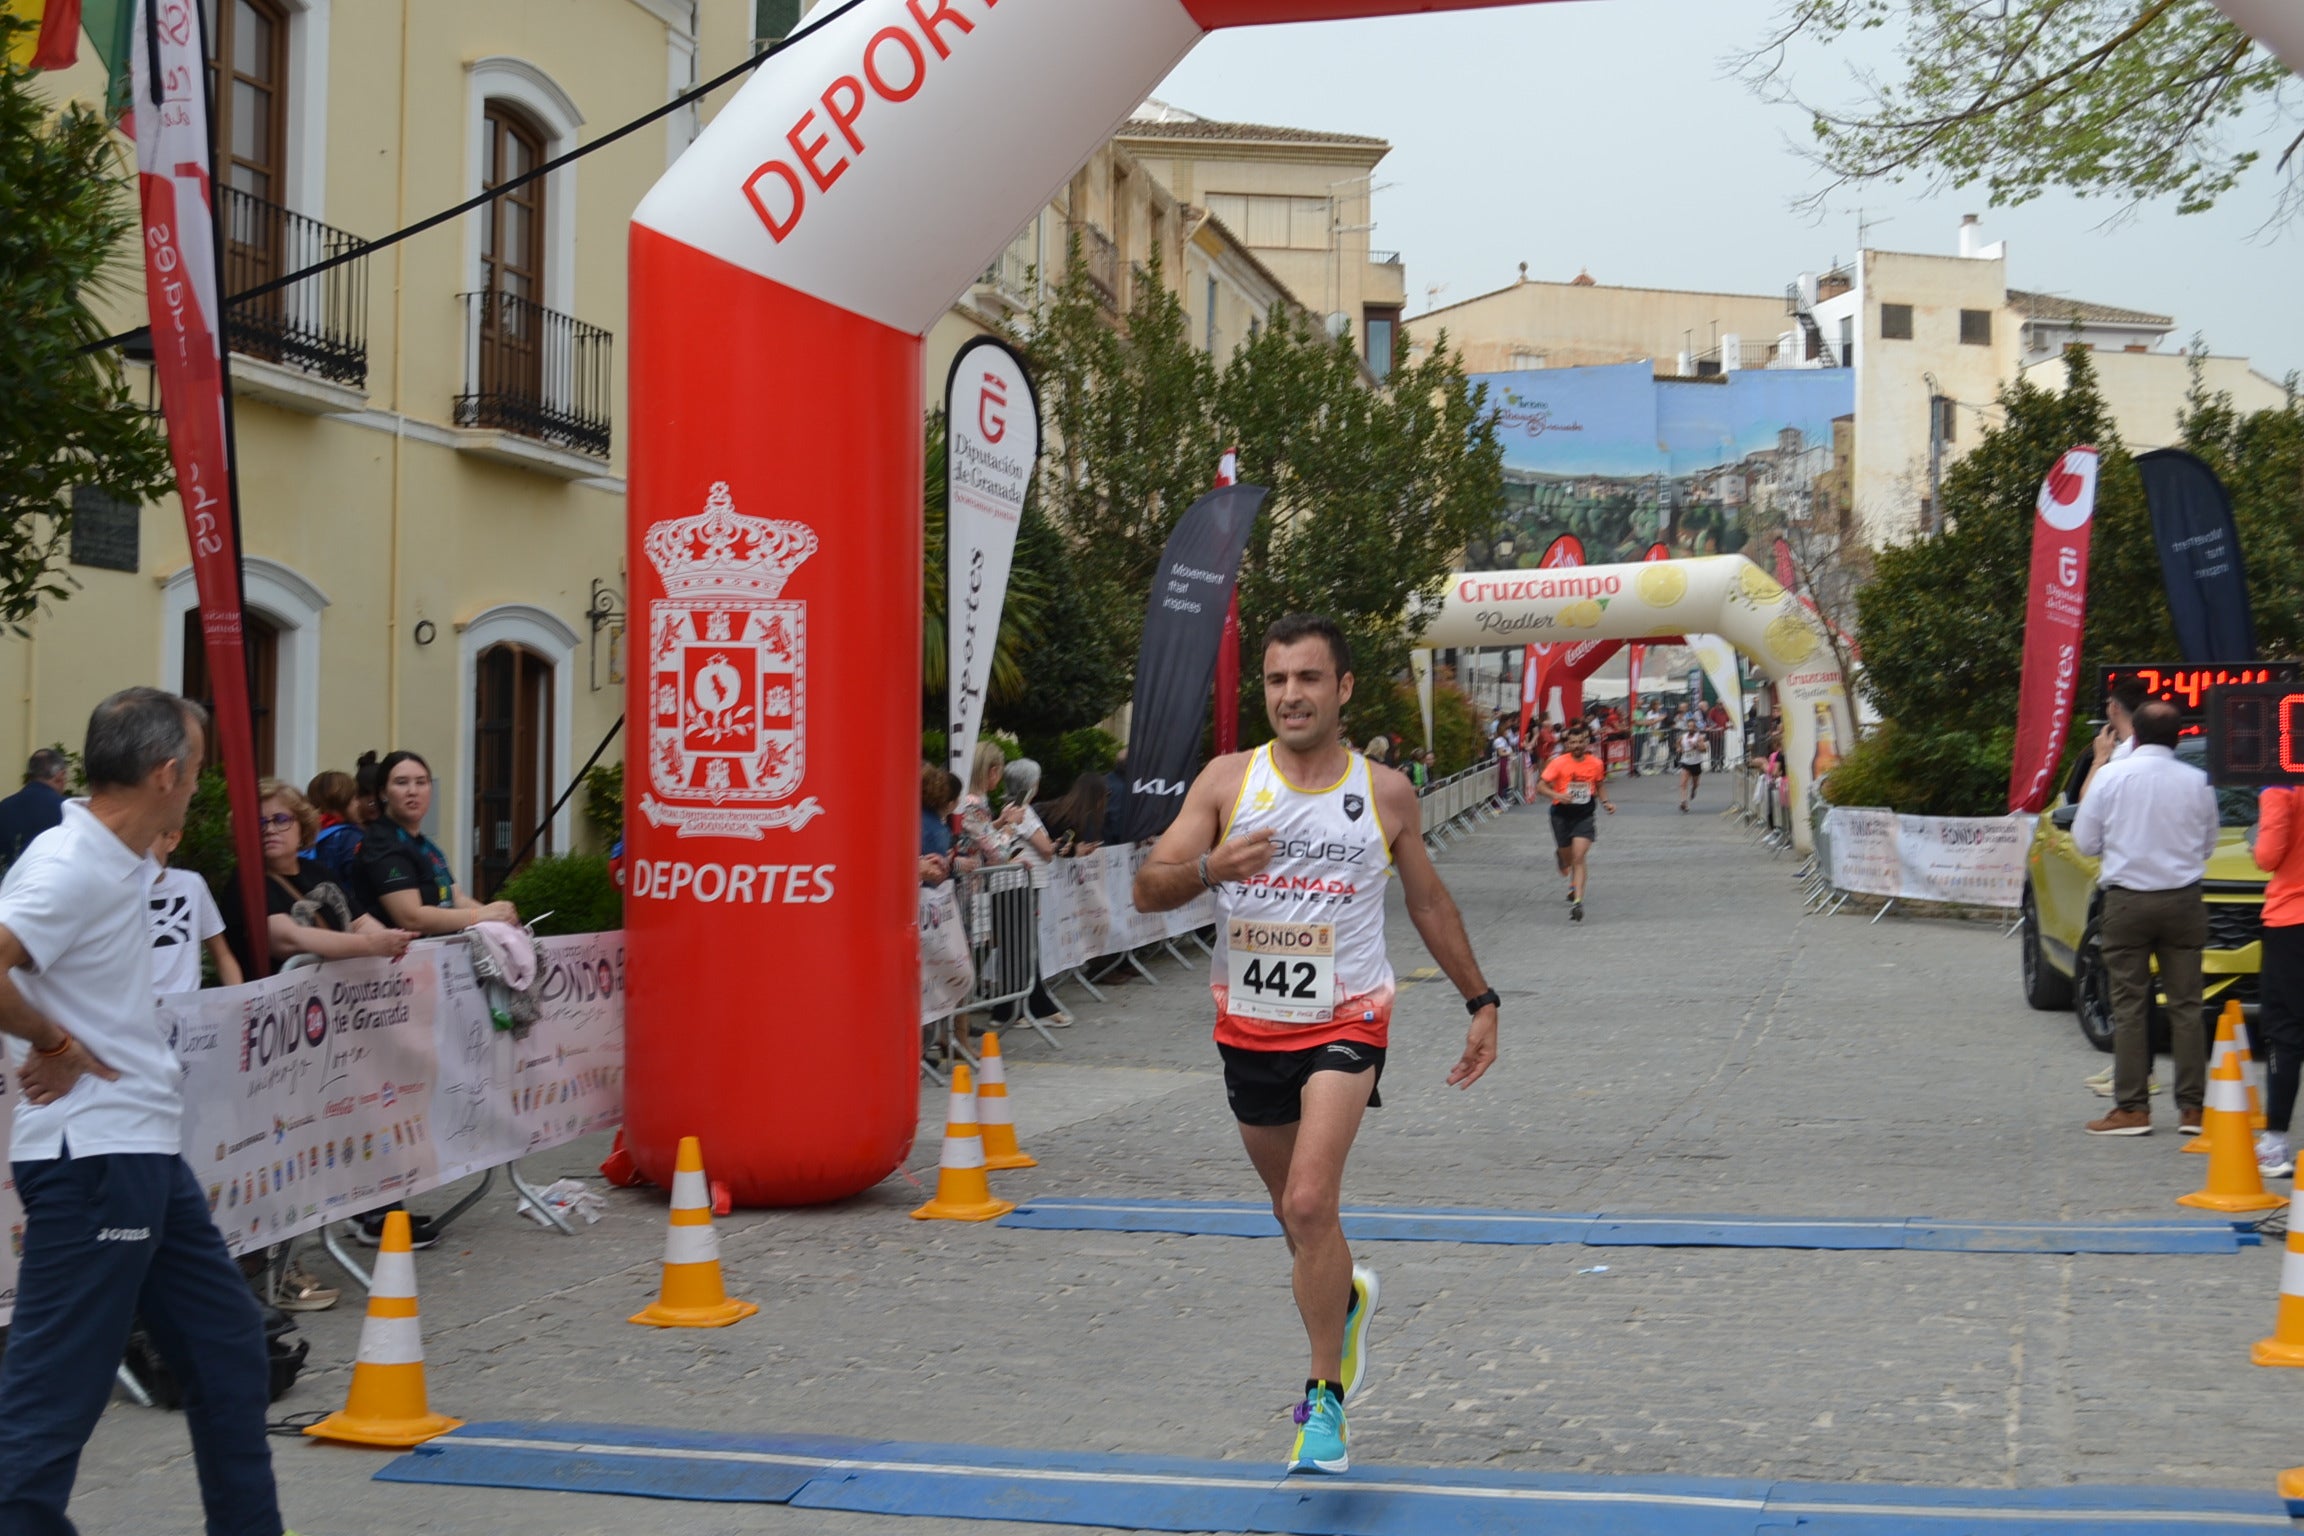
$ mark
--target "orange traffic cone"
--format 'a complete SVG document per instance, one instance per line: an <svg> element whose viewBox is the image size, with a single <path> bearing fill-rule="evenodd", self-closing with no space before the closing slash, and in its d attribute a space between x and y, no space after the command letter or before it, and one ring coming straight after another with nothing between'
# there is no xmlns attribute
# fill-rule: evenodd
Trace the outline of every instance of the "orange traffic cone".
<svg viewBox="0 0 2304 1536"><path fill-rule="evenodd" d="M2220 1012L2209 1061L2211 1077L2229 1056L2238 1056L2247 1094L2251 1128L2260 1130L2266 1127L2261 1098L2255 1081L2256 1070L2241 1031L2242 1015L2237 1000L2228 1000ZM2205 1154L2209 1149L2203 1135L2188 1139L2179 1150L2188 1153Z"/></svg>
<svg viewBox="0 0 2304 1536"><path fill-rule="evenodd" d="M953 1069L947 1126L942 1148L937 1196L911 1213L913 1218L981 1221L996 1218L1014 1209L1014 1203L993 1199L989 1189L983 1139L979 1126L976 1094L968 1067L960 1064Z"/></svg>
<svg viewBox="0 0 2304 1536"><path fill-rule="evenodd" d="M982 1037L981 1080L976 1091L986 1168L1003 1170L1038 1166L1036 1159L1021 1151L1015 1132L1005 1082L1004 1061L996 1033L987 1030Z"/></svg>
<svg viewBox="0 0 2304 1536"><path fill-rule="evenodd" d="M2276 1491L2285 1503L2292 1521L2304 1521L2304 1466L2283 1470L2276 1479Z"/></svg>
<svg viewBox="0 0 2304 1536"><path fill-rule="evenodd" d="M2274 1209L2285 1202L2278 1196L2264 1191L2249 1124L2246 1093L2237 1056L2228 1054L2210 1076L2204 1108L2204 1134L2198 1139L2209 1144L2206 1185L2199 1192L2178 1196L2178 1204L2232 1213Z"/></svg>
<svg viewBox="0 0 2304 1536"><path fill-rule="evenodd" d="M390 1448L412 1447L458 1427L464 1421L431 1412L428 1407L410 1225L406 1211L394 1210L387 1214L345 1409L303 1429L306 1435L325 1440Z"/></svg>
<svg viewBox="0 0 2304 1536"><path fill-rule="evenodd" d="M2297 1228L2298 1219L2304 1216L2304 1185L2292 1196L2275 1328L2272 1335L2256 1342L2251 1349L2251 1361L2261 1366L2304 1366L2304 1232Z"/></svg>
<svg viewBox="0 0 2304 1536"><path fill-rule="evenodd" d="M724 1327L758 1312L755 1303L730 1299L725 1293L716 1232L711 1220L711 1198L697 1137L683 1137L678 1148L659 1298L628 1320L635 1324L662 1327Z"/></svg>

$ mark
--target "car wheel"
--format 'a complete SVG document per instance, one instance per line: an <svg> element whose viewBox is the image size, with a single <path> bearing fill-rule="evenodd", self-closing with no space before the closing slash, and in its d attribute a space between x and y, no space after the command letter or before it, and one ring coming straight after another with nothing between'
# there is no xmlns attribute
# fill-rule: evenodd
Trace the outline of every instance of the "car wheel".
<svg viewBox="0 0 2304 1536"><path fill-rule="evenodd" d="M2061 1010L2073 1006L2073 980L2054 968L2043 950L2036 904L2032 888L2027 884L2023 892L2021 904L2020 961L2022 986L2026 1001L2032 1008L2045 1011Z"/></svg>
<svg viewBox="0 0 2304 1536"><path fill-rule="evenodd" d="M2076 952L2072 985L2075 1013L2082 1033L2099 1051L2111 1052L2114 1044L2114 1017L2109 973L2102 956L2100 914L2092 914Z"/></svg>

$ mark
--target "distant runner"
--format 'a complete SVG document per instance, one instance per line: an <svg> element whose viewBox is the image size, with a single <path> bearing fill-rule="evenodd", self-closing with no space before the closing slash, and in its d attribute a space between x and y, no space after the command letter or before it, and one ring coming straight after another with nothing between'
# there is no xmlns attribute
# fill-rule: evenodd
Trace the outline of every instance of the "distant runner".
<svg viewBox="0 0 2304 1536"><path fill-rule="evenodd" d="M1216 892L1219 942L1211 977L1228 1098L1249 1157L1269 1192L1293 1258L1293 1290L1310 1346L1310 1368L1286 1471L1342 1473L1349 1468L1344 1404L1366 1377L1368 1322L1379 1299L1376 1273L1353 1264L1339 1218L1343 1169L1365 1110L1376 1107L1395 989L1383 933L1385 884L1397 870L1409 918L1473 1016L1463 1053L1446 1080L1461 1089L1477 1081L1497 1059L1498 999L1481 974L1458 911L1424 849L1417 796L1400 774L1370 762L1338 740L1339 719L1354 690L1349 645L1332 619L1295 615L1274 623L1264 639L1264 690L1274 741L1253 752L1221 756L1205 768L1134 882L1134 905L1147 914L1181 907L1208 889Z"/></svg>
<svg viewBox="0 0 2304 1536"><path fill-rule="evenodd" d="M1607 772L1604 761L1592 751L1593 735L1588 724L1578 723L1567 727L1564 752L1545 766L1541 779L1552 800L1550 815L1560 869L1569 881L1570 920L1583 921L1589 850L1596 839L1595 799L1612 816L1616 809L1603 790Z"/></svg>
<svg viewBox="0 0 2304 1536"><path fill-rule="evenodd" d="M1680 767L1680 811L1687 813L1698 789L1709 754L1709 739L1700 715L1691 711L1677 737L1678 756Z"/></svg>

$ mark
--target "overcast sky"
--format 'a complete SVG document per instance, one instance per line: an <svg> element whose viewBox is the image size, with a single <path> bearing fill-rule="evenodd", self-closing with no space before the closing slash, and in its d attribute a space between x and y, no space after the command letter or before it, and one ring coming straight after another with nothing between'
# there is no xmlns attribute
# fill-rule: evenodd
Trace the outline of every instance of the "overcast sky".
<svg viewBox="0 0 2304 1536"><path fill-rule="evenodd" d="M1382 136L1395 147L1380 167L1373 246L1404 253L1412 317L1429 306L1429 287L1444 305L1511 283L1522 260L1533 277L1566 281L1584 267L1605 284L1766 293L1855 253L1861 209L1875 248L1952 255L1962 213L1982 214L1988 239L2008 240L2010 285L2175 316L2174 348L2200 332L2218 354L2247 356L2272 379L2304 368L2304 227L2262 232L2276 197L2269 169L2211 212L2183 217L2156 205L2110 225L2118 205L2055 194L2014 210L1992 210L1979 189L1926 196L1892 186L1847 193L1821 223L1789 206L1817 183L1788 141L1807 130L1797 109L1765 105L1724 72L1723 59L1763 34L1778 0L1596 0L1493 11L1231 31L1210 37L1158 89L1161 99L1205 116ZM1811 51L1794 81L1808 99L1849 100L1833 71L1845 61ZM2265 146L2267 166L2295 129Z"/></svg>

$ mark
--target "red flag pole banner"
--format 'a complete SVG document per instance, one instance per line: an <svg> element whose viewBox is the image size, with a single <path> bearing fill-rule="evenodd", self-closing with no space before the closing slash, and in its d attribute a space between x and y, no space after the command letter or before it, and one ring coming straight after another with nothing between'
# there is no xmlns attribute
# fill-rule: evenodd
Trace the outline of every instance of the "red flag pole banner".
<svg viewBox="0 0 2304 1536"><path fill-rule="evenodd" d="M997 339L979 336L955 355L947 380L946 550L947 580L948 768L966 780L981 724L1021 516L1038 455L1041 430L1036 393L1020 356Z"/></svg>
<svg viewBox="0 0 2304 1536"><path fill-rule="evenodd" d="M1537 645L1529 644L1524 647L1519 732L1523 742L1527 741L1537 700L1541 669Z"/></svg>
<svg viewBox="0 0 2304 1536"><path fill-rule="evenodd" d="M1238 751L1241 638L1238 594L1236 583L1228 603L1220 640L1213 693L1212 747L1218 757ZM1237 449L1229 449L1222 455L1214 483L1216 490L1234 485L1237 478Z"/></svg>
<svg viewBox="0 0 2304 1536"><path fill-rule="evenodd" d="M2016 739L2011 768L2009 811L2036 813L2051 799L2073 712L2084 628L2091 523L2098 478L2098 452L2083 445L2067 452L2050 471L2039 492L2030 565Z"/></svg>
<svg viewBox="0 0 2304 1536"><path fill-rule="evenodd" d="M1536 679L1532 698L1534 711L1543 713L1549 719L1564 719L1555 703L1555 693L1561 694L1561 703L1566 703L1566 692L1555 657L1563 648L1560 642L1533 643L1529 648L1536 662ZM1579 538L1571 533L1555 537L1539 561L1538 569L1558 569L1582 566L1585 562L1584 550ZM1576 705L1580 709L1581 691L1579 686L1574 689ZM1526 728L1526 714L1524 710L1523 735Z"/></svg>
<svg viewBox="0 0 2304 1536"><path fill-rule="evenodd" d="M702 1136L734 1198L748 1205L826 1202L873 1185L910 1153L917 1110L917 801L923 337L1016 230L1212 27L1492 6L1492 0L863 0L806 29L725 105L637 208L630 237L628 548L632 609L650 649L628 680L628 715L642 749L629 774L627 1145L645 1175L668 1185L680 1136Z"/></svg>
<svg viewBox="0 0 2304 1536"><path fill-rule="evenodd" d="M204 43L194 0L137 0L132 60L145 269L151 332L172 460L186 522L214 713L212 727L223 758L239 869L262 869L237 530L227 432L211 181ZM263 881L244 877L239 883L250 934L266 932ZM266 946L257 945L249 956L259 977L268 971Z"/></svg>

